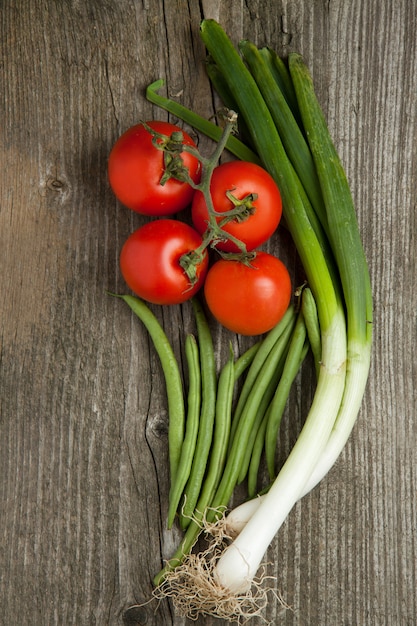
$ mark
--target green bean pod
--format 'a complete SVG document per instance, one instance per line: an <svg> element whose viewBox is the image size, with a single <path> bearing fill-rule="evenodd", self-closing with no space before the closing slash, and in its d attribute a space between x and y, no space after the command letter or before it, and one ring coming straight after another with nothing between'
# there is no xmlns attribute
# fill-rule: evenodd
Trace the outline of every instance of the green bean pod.
<svg viewBox="0 0 417 626"><path fill-rule="evenodd" d="M199 425L201 402L201 375L198 343L193 335L187 335L185 342L185 353L188 366L188 386L187 409L185 432L185 436L182 447L177 473L170 491L168 518L168 528L171 528L186 484L189 478L197 439Z"/></svg>
<svg viewBox="0 0 417 626"><path fill-rule="evenodd" d="M186 528L194 511L202 486L212 442L215 413L217 381L214 348L209 326L202 307L197 298L192 298L192 304L196 321L199 345L202 391L201 412L196 446L189 477L184 492L184 503L180 515L181 527Z"/></svg>
<svg viewBox="0 0 417 626"><path fill-rule="evenodd" d="M186 531L181 543L172 557L154 579L154 585L159 585L163 580L167 572L178 566L181 562L184 556L190 552L200 533L207 513L210 509L213 497L222 475L226 460L231 418L232 403L235 380L235 373L233 352L230 346L230 357L220 374L218 383L216 403L215 425L214 430L213 443L206 475L195 509L192 514ZM219 513L228 505L226 500L218 506Z"/></svg>
<svg viewBox="0 0 417 626"><path fill-rule="evenodd" d="M242 460L239 474L237 480L237 484L241 484L245 479L247 475L253 450L255 443L257 434L262 423L263 419L280 378L279 364L275 371L264 394L263 395L256 410L256 413L252 428L249 435Z"/></svg>
<svg viewBox="0 0 417 626"><path fill-rule="evenodd" d="M322 346L321 345L321 337L319 319L318 321L317 307L311 290L307 287L305 287L302 292L301 301L301 307L307 331L307 334L314 360L316 375L318 378L320 367Z"/></svg>
<svg viewBox="0 0 417 626"><path fill-rule="evenodd" d="M207 473L196 509L204 514L205 510L212 500L216 488L221 478L226 461L230 431L232 408L233 395L235 380L234 357L232 347L230 344L230 354L229 359L220 374L218 384L216 402L215 424L212 448L210 452L210 460Z"/></svg>
<svg viewBox="0 0 417 626"><path fill-rule="evenodd" d="M247 475L247 483L248 497L251 498L255 497L258 487L259 469L263 451L264 451L266 427L268 422L270 408L270 404L263 417L262 421L258 429L251 453Z"/></svg>
<svg viewBox="0 0 417 626"><path fill-rule="evenodd" d="M265 448L265 435L267 426L271 413L274 408L274 399L272 399L264 416L257 432L253 446L247 474L248 494L249 498L253 498L258 492L258 484L259 470L262 454ZM300 356L299 367L300 368L309 350L309 343L306 339ZM284 368L284 362L281 367Z"/></svg>
<svg viewBox="0 0 417 626"><path fill-rule="evenodd" d="M227 461L217 490L213 499L212 508L207 517L210 521L215 518L217 509L222 506L228 503L235 487L238 481L250 436L256 417L258 407L267 389L277 367L282 354L281 349L271 349L262 366L259 372L254 385L242 411L232 444L229 450ZM283 333L290 335L292 331L292 326L289 324ZM279 344L278 340L275 345Z"/></svg>
<svg viewBox="0 0 417 626"><path fill-rule="evenodd" d="M182 379L177 360L169 341L162 327L150 308L141 300L135 296L111 294L124 300L129 306L133 312L141 321L149 333L159 357L165 378L168 404L168 412L169 416L168 433L171 485L177 474L184 434L185 410L184 393Z"/></svg>
<svg viewBox="0 0 417 626"><path fill-rule="evenodd" d="M258 341L245 351L235 362L234 368L235 372L235 380L238 380L240 377L251 364L253 361L262 343L262 340L258 340Z"/></svg>
<svg viewBox="0 0 417 626"><path fill-rule="evenodd" d="M253 359L244 381L233 416L230 443L229 448L234 439L235 433L238 426L241 414L262 367L269 354L276 343L289 326L294 323L295 317L294 306L290 305L280 322L272 329L271 329L263 339Z"/></svg>
<svg viewBox="0 0 417 626"><path fill-rule="evenodd" d="M268 420L265 435L265 446L266 460L270 478L272 480L276 477L275 467L275 453L277 436L282 417L288 398L292 384L300 368L300 361L304 346L306 337L306 327L302 313L300 311L296 323L285 362L282 374L268 412Z"/></svg>
<svg viewBox="0 0 417 626"><path fill-rule="evenodd" d="M237 483L241 483L247 475L254 445L256 440L257 433L263 420L265 414L275 393L278 384L281 378L292 335L294 331L294 324L287 327L282 335L277 341L273 349L278 358L277 366L272 374L270 381L262 397L256 410L256 416L251 430L249 434L249 438L245 447L245 451ZM263 375L262 369L258 376Z"/></svg>

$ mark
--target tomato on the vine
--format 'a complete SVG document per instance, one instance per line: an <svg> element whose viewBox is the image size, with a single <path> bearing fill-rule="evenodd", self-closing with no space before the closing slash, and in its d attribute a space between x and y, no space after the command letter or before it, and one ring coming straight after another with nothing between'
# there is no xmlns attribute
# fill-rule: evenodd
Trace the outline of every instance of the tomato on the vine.
<svg viewBox="0 0 417 626"><path fill-rule="evenodd" d="M142 124L137 124L121 135L114 145L110 153L108 163L108 175L111 188L118 199L127 207L139 213L150 216L165 216L174 214L182 210L190 204L194 193L193 187L187 182L183 182L173 177L163 180L166 168L165 152L154 145L152 133ZM182 133L182 143L196 148L196 144L188 134L177 126L167 122L159 121L151 121L144 123L158 133L169 137L178 132ZM201 174L200 162L197 157L183 151L179 155L190 177L195 183L199 182ZM161 140L157 139L158 143L162 145Z"/></svg>
<svg viewBox="0 0 417 626"><path fill-rule="evenodd" d="M171 219L161 219L149 222L132 233L123 245L120 256L120 266L121 272L128 286L137 295L147 301L156 304L179 304L190 298L201 288L207 272L208 262L207 250L197 259L190 261L196 275L190 279L182 265L185 256L192 255L202 242L201 236L190 226L183 222Z"/></svg>
<svg viewBox="0 0 417 626"><path fill-rule="evenodd" d="M281 219L282 213L282 201L280 192L274 180L268 172L261 167L253 163L237 160L224 163L214 169L211 180L210 189L214 210L220 214L235 209L242 214L223 224L225 216L216 216L216 220L222 229L245 244L248 252L257 248L269 239L276 229ZM207 228L209 214L203 193L196 190L192 203L192 219L195 227L202 235ZM231 252L239 252L239 248L232 240L218 241L216 246L219 250Z"/></svg>
<svg viewBox="0 0 417 626"><path fill-rule="evenodd" d="M292 289L290 275L284 263L276 257L268 253L259 251L248 266L240 261L221 259L214 263L207 273L204 288L205 297L208 307L213 315L223 326L232 331L244 335L258 335L267 332L279 322L288 308L290 302Z"/></svg>

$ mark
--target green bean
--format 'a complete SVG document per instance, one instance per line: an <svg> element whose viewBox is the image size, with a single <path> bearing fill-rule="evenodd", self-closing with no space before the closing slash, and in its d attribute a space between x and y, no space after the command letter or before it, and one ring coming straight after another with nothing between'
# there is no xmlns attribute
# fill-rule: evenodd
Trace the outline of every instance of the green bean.
<svg viewBox="0 0 417 626"><path fill-rule="evenodd" d="M180 564L184 556L190 552L201 531L206 513L209 509L215 491L219 483L226 460L228 439L230 431L231 414L234 385L235 381L233 352L230 346L230 358L220 373L217 391L215 424L213 442L206 476L193 514L182 541L172 558L167 562L165 566L154 579L154 584L158 585L162 582L166 573ZM219 509L225 508L228 502L223 502Z"/></svg>
<svg viewBox="0 0 417 626"><path fill-rule="evenodd" d="M259 340L249 348L236 360L234 365L235 377L235 381L239 379L244 372L251 364L262 343L262 340Z"/></svg>
<svg viewBox="0 0 417 626"><path fill-rule="evenodd" d="M302 310L307 330L307 334L312 352L314 360L316 375L318 377L321 359L321 335L316 303L313 295L311 291L308 287L305 287L302 292L301 303Z"/></svg>
<svg viewBox="0 0 417 626"><path fill-rule="evenodd" d="M275 455L277 435L285 407L292 384L300 368L300 358L304 347L306 336L306 327L302 313L300 311L296 323L285 362L282 374L268 412L268 419L265 436L265 449L267 466L271 480L275 478Z"/></svg>
<svg viewBox="0 0 417 626"><path fill-rule="evenodd" d="M253 446L248 471L247 473L248 495L251 498L255 496L257 492L257 487L260 463L265 442L265 435L266 429L271 412L273 409L273 399L269 405L263 417L262 422L259 426ZM300 368L309 349L309 343L306 339L301 353L299 363L299 368ZM283 370L284 363L282 363L282 368Z"/></svg>
<svg viewBox="0 0 417 626"><path fill-rule="evenodd" d="M264 449L265 435L271 403L263 417L262 421L256 434L256 437L253 446L247 476L247 489L249 498L252 498L256 496L259 473L259 467Z"/></svg>
<svg viewBox="0 0 417 626"><path fill-rule="evenodd" d="M189 477L197 439L201 402L201 376L198 345L194 336L190 334L186 336L185 345L185 352L188 368L188 386L187 409L185 436L183 443L177 472L174 483L172 484L170 492L170 501L168 515L168 528L171 528L174 520L183 491Z"/></svg>
<svg viewBox="0 0 417 626"><path fill-rule="evenodd" d="M253 449L258 431L263 421L265 414L272 399L282 374L286 357L287 356L292 333L292 326L289 332L285 332L279 339L273 349L280 352L279 360L270 382L259 404L255 421L250 433L248 443L246 447L241 469L238 480L240 484L247 476Z"/></svg>
<svg viewBox="0 0 417 626"><path fill-rule="evenodd" d="M215 511L221 506L228 502L237 483L243 460L250 435L256 416L257 408L266 390L280 359L281 353L280 349L271 349L263 363L241 415L232 445L229 449L228 457L220 483L213 500L212 509L208 514L208 519L212 520L216 515ZM283 332L291 334L292 330L292 325L288 325ZM273 348L280 344L278 340Z"/></svg>
<svg viewBox="0 0 417 626"><path fill-rule="evenodd" d="M184 491L184 503L180 517L180 523L183 528L187 527L199 496L205 472L213 435L213 429L215 414L216 390L217 381L214 349L209 326L202 307L197 298L192 298L192 304L196 321L200 352L200 360L202 387L202 393L201 412L196 446L189 478Z"/></svg>
<svg viewBox="0 0 417 626"><path fill-rule="evenodd" d="M294 322L295 316L294 308L291 304L281 320L263 339L254 357L239 395L238 401L235 409L232 424L229 448L234 439L235 433L238 426L241 414L260 371L271 350L276 342L285 331L288 326Z"/></svg>
<svg viewBox="0 0 417 626"><path fill-rule="evenodd" d="M256 410L256 415L248 439L245 449L239 474L237 481L237 484L242 483L246 477L254 444L258 430L263 420L264 415L269 405L274 393L279 380L280 374L278 365L262 397Z"/></svg>
<svg viewBox="0 0 417 626"><path fill-rule="evenodd" d="M233 393L235 380L234 369L234 357L232 347L230 344L230 354L229 359L220 374L217 391L214 435L208 470L204 483L200 498L197 504L196 510L204 513L206 508L211 502L216 488L220 480L226 461L231 420Z"/></svg>
<svg viewBox="0 0 417 626"><path fill-rule="evenodd" d="M168 404L168 412L169 416L168 433L170 468L171 485L175 478L177 473L184 433L185 411L184 394L182 380L177 360L169 341L157 318L145 303L135 296L111 294L124 300L146 328L152 340L159 357L165 378Z"/></svg>

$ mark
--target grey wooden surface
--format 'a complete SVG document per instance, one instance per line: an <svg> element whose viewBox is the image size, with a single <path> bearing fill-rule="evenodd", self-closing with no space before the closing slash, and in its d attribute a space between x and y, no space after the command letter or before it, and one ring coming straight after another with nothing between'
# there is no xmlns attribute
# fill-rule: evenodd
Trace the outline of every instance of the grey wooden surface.
<svg viewBox="0 0 417 626"><path fill-rule="evenodd" d="M351 184L372 277L375 302L375 339L372 370L359 420L343 454L327 478L295 507L267 554L271 571L292 610L281 613L272 599L264 618L285 626L412 626L417 623L416 362L417 275L416 271L417 95L417 5L414 0L169 0L3 0L0 4L0 336L1 340L0 493L0 622L2 626L185 625L166 602L127 609L150 598L152 577L180 539L180 532L165 530L168 479L166 398L159 364L146 333L121 303L110 298L105 290L125 291L118 269L118 255L123 241L143 220L116 203L106 180L106 158L118 134L140 119L168 116L145 101L145 85L158 78L166 78L169 92L204 116L213 114L214 100L203 68L204 50L198 32L201 17L216 17L236 41L243 36L284 53L294 49L305 55ZM189 306L155 309L181 359L184 334L193 324ZM285 423L282 446L284 453L309 399L312 381L306 370L297 382ZM212 326L219 364L229 337L238 351L248 343ZM294 268L294 250L288 245L282 253ZM200 625L223 623L210 618L200 619Z"/></svg>

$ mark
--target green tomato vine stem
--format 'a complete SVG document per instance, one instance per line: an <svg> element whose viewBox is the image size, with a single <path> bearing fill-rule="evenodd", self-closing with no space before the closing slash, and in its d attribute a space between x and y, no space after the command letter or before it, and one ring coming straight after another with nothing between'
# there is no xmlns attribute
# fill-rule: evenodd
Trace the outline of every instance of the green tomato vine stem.
<svg viewBox="0 0 417 626"><path fill-rule="evenodd" d="M190 282L190 288L194 285L197 279L197 267L202 261L208 247L216 248L217 242L229 240L234 243L239 252L232 255L219 252L224 258L238 260L246 264L253 260L254 255L247 252L246 245L241 240L224 230L223 226L233 219L244 220L255 210L252 203L257 197L257 193L251 193L240 200L234 197L230 191L226 193L227 198L232 202L233 208L223 213L217 212L214 207L211 192L211 183L212 175L229 140L236 127L237 121L237 113L229 109L224 115L224 125L221 136L212 153L209 157L204 157L198 149L183 142L183 136L181 132L175 132L169 137L154 130L144 123L145 128L152 134L154 147L164 152L165 171L159 184L164 184L171 177L186 183L202 193L208 210L208 218L207 229L199 247L181 256L180 263ZM181 158L181 152L186 152L197 158L201 165L201 177L199 183L195 183L191 178ZM220 216L223 218L219 223L216 218Z"/></svg>

